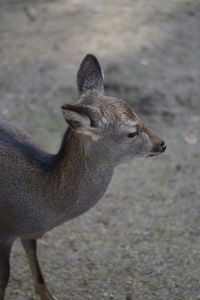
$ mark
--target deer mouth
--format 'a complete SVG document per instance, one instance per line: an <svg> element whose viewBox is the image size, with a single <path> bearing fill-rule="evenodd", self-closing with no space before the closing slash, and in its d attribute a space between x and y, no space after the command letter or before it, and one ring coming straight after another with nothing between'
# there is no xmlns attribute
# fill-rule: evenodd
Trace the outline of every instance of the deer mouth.
<svg viewBox="0 0 200 300"><path fill-rule="evenodd" d="M151 153L146 156L148 157L154 157L159 155L163 152L158 152L156 153Z"/></svg>

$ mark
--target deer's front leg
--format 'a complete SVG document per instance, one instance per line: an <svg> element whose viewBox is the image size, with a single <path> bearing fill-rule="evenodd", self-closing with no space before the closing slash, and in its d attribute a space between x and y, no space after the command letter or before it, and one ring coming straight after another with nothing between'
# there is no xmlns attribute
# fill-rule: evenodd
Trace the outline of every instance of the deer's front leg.
<svg viewBox="0 0 200 300"><path fill-rule="evenodd" d="M41 271L39 263L37 257L37 241L34 239L22 239L22 244L26 252L31 269L34 283L35 287L36 293L38 293L41 298L41 300L56 300L56 298L52 296L47 287L45 283L45 281Z"/></svg>
<svg viewBox="0 0 200 300"><path fill-rule="evenodd" d="M9 278L10 272L10 268L9 261L11 249L13 242L13 240L11 240L3 238L0 235L0 300L3 300L4 298L5 290L7 286Z"/></svg>

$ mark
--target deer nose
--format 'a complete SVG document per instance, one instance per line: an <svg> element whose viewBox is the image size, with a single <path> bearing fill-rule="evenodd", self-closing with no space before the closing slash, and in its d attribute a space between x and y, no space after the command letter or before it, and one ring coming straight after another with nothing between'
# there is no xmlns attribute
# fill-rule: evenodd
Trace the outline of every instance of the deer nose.
<svg viewBox="0 0 200 300"><path fill-rule="evenodd" d="M161 146L163 152L165 152L165 151L167 147L164 141L162 141Z"/></svg>

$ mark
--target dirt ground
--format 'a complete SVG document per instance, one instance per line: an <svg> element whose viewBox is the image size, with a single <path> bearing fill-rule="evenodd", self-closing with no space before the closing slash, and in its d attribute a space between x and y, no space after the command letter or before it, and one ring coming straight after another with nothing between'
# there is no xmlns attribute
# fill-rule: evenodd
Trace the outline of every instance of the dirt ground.
<svg viewBox="0 0 200 300"><path fill-rule="evenodd" d="M143 118L147 124L164 138L168 146L166 154L154 159L136 160L117 169L107 192L98 204L84 215L47 233L39 242L39 256L49 287L59 300L87 300L91 299L140 300L200 300L200 170L199 166L200 138L200 1L196 0L113 0L109 1L75 0L40 1L36 0L0 0L0 113L2 117L23 128L33 135L49 150L55 152L58 147L66 125L63 119L60 106L77 100L76 81L76 72L80 62L87 53L93 53L98 57L104 69L106 93L127 100ZM6 296L7 300L37 299L34 293L29 268L20 243L16 241L11 258L11 276Z"/></svg>

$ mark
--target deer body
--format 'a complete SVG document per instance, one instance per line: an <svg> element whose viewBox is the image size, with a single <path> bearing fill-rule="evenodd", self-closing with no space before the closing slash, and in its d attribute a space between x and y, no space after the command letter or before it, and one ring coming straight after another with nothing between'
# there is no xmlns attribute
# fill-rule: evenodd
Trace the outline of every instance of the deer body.
<svg viewBox="0 0 200 300"><path fill-rule="evenodd" d="M0 160L0 167L1 171L0 180L0 218L1 220L0 233L10 235L11 237L36 238L42 235L50 229L85 212L97 202L104 193L111 179L114 167L108 166L100 166L91 160L90 155L85 155L86 149L83 141L79 138L75 144L74 139L74 135L70 130L63 139L62 154L51 155L42 151L44 163L28 158L23 152L19 152L14 146L11 149L9 143L1 145L3 141L0 140L0 153L4 153L5 159ZM20 134L20 130L15 129L15 140L24 143L24 137L26 137L27 144L23 146L28 148L36 153L41 151L35 148L36 143L27 136ZM13 135L4 130L4 135L12 139ZM46 159L51 165L45 166ZM0 133L2 128L0 123ZM22 140L19 139L23 136Z"/></svg>
<svg viewBox="0 0 200 300"><path fill-rule="evenodd" d="M31 268L36 291L40 296L41 300L51 300L55 299L50 293L46 285L38 262L36 250L36 239L52 228L83 213L93 206L102 196L106 190L116 166L135 157L141 157L153 156L165 151L166 147L163 141L145 125L128 104L122 100L104 96L103 91L103 75L97 59L91 55L87 55L80 67L78 74L78 86L81 98L77 104L67 104L62 107L64 116L69 126L63 138L58 154L50 154L46 152L30 137L21 130L15 128L4 121L0 121L0 251L0 300L3 300L9 277L9 258L12 245L16 238L20 238L27 255Z"/></svg>

